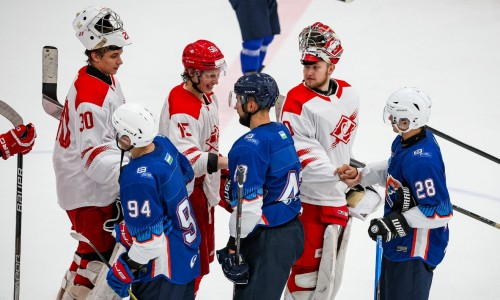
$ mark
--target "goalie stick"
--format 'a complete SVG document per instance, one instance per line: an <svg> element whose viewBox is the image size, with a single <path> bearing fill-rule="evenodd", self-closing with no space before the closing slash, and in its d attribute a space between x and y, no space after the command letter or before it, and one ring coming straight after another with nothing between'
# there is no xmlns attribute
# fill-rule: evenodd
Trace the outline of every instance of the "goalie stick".
<svg viewBox="0 0 500 300"><path fill-rule="evenodd" d="M453 209L463 214L493 227L500 229L500 224L488 219L474 213L458 206L454 204L452 204ZM350 161L350 165L357 168L361 168L365 167L365 164L355 159L351 158Z"/></svg>
<svg viewBox="0 0 500 300"><path fill-rule="evenodd" d="M20 292L20 273L21 251L21 232L22 210L22 186L23 164L23 156L20 152L17 156L17 161L16 202L16 217L15 240L14 274L14 300L18 300ZM14 109L4 102L0 100L0 114L10 121L15 127L23 124L23 120L21 117Z"/></svg>
<svg viewBox="0 0 500 300"><path fill-rule="evenodd" d="M87 237L86 237L80 233L73 231L69 233L75 240L88 244L97 254L103 263L110 269L112 268L112 267L109 262L105 259L101 252L96 248L94 244L90 242ZM136 300L137 300L137 298L133 293L130 286L129 290L128 288L128 293L131 299Z"/></svg>
<svg viewBox="0 0 500 300"><path fill-rule="evenodd" d="M58 120L60 119L63 109L63 105L58 101L57 94L58 61L58 48L51 46L44 46L42 52L42 105L45 112Z"/></svg>

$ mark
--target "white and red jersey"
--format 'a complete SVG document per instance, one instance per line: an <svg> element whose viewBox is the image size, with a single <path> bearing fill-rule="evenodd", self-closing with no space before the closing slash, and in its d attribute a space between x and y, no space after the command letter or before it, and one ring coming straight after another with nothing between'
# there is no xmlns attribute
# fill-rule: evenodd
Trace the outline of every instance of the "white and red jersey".
<svg viewBox="0 0 500 300"><path fill-rule="evenodd" d="M336 84L337 88L332 95L326 96L307 87L302 83L290 90L284 102L280 117L281 122L288 127L292 135L302 168L301 201L314 205L327 206L341 206L346 205L345 194L346 185L339 181L338 175L334 175L334 170L344 164L349 164L353 144L358 126L359 96L347 82L331 78Z"/></svg>
<svg viewBox="0 0 500 300"><path fill-rule="evenodd" d="M211 207L217 205L220 199L219 189L220 183L220 171L215 172L208 174L207 169L208 153L214 153L218 155L219 151L219 126L218 103L214 93L204 94L204 103L192 93L184 88L184 82L171 90L165 102L161 112L159 133L168 137L181 153L183 153L189 160L194 171L196 179L204 175L203 183L203 189Z"/></svg>
<svg viewBox="0 0 500 300"><path fill-rule="evenodd" d="M107 77L91 66L86 66L80 69L68 93L60 121L53 153L53 164L55 172L58 202L63 209L68 210L90 206L106 206L112 203L119 194L119 186L118 182L121 152L116 145L115 134L111 121L113 113L125 100L119 84L113 76Z"/></svg>

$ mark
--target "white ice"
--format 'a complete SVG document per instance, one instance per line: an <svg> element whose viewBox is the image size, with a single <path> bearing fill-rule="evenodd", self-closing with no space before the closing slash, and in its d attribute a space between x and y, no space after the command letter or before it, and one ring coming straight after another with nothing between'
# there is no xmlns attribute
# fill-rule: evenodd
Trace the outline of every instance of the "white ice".
<svg viewBox="0 0 500 300"><path fill-rule="evenodd" d="M64 211L57 205L51 155L58 122L44 113L41 104L41 55L43 45L59 47L59 97L62 101L76 73L84 63L83 47L75 36L71 25L75 12L89 5L111 6L122 18L133 44L125 48L124 61L118 75L128 101L147 103L159 112L169 90L180 81L182 48L188 43L202 38L211 40L221 47L228 63L228 72L216 89L221 107L221 152L227 153L233 141L247 130L237 123L235 112L226 107L226 95L239 75L240 32L234 12L227 0L156 1L53 1L1 0L0 6L0 99L10 104L29 122L36 124L38 136L34 150L24 159L21 273L21 299L54 299L62 277L71 260L76 243L69 235L70 224ZM265 70L276 79L283 94L301 81L297 36L302 28L318 20L331 25L341 37L345 52L333 76L350 82L359 92L362 100L359 129L354 150L356 158L366 162L387 159L394 134L382 121L381 112L386 98L401 86L420 86L434 100L430 125L460 140L500 158L498 124L500 113L500 2L496 0L357 0L349 4L333 0L279 0L283 31L270 47ZM456 212L450 224L451 236L446 258L435 271L430 299L499 299L500 247L500 230ZM500 186L498 182L499 165L439 138L446 166L447 180L453 203L494 221L500 222ZM0 241L0 299L10 299L13 294L16 186L16 162L14 158L0 163ZM337 299L372 299L373 293L375 245L366 234L368 222L355 219L341 288ZM217 263L212 263L210 274L203 280L198 299L231 299L232 285L223 276ZM216 209L217 248L224 247L228 234L228 215L223 209ZM3 117L0 121L1 133L11 126ZM381 216L381 209L372 216Z"/></svg>

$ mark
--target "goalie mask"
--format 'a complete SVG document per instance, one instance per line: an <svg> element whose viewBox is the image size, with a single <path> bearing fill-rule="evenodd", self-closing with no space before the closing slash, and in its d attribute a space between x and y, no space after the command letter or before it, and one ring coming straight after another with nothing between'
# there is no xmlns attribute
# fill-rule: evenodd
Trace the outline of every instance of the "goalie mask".
<svg viewBox="0 0 500 300"><path fill-rule="evenodd" d="M75 30L75 34L87 50L94 50L110 46L115 46L121 48L127 45L131 44L130 38L123 28L123 23L118 14L106 7L98 7L90 6L77 13L73 23L73 27Z"/></svg>
<svg viewBox="0 0 500 300"><path fill-rule="evenodd" d="M329 26L325 25L320 22L317 22L303 29L299 36L299 49L302 53L301 60L302 64L314 63L322 60L328 63L337 64L342 54L343 50L340 40L336 33Z"/></svg>
<svg viewBox="0 0 500 300"><path fill-rule="evenodd" d="M406 133L413 129L417 129L426 125L429 119L432 103L430 98L421 89L414 87L404 87L393 93L389 98L384 109L383 118L385 123L391 125L396 128L399 134Z"/></svg>
<svg viewBox="0 0 500 300"><path fill-rule="evenodd" d="M152 111L141 104L133 103L125 103L116 109L112 117L112 123L117 133L117 142L120 149L127 151L134 147L143 147L148 145L153 142L154 139L158 133L159 127L158 123Z"/></svg>

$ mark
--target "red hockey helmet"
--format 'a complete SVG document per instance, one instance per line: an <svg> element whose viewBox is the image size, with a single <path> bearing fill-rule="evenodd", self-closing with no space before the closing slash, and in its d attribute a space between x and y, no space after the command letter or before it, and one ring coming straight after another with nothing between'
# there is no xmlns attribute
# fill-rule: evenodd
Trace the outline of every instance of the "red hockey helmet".
<svg viewBox="0 0 500 300"><path fill-rule="evenodd" d="M322 60L328 63L336 64L339 60L343 51L340 40L336 33L328 26L320 22L317 22L303 29L299 36L299 48L302 54L301 59L301 63L314 62Z"/></svg>
<svg viewBox="0 0 500 300"><path fill-rule="evenodd" d="M207 70L220 69L225 72L226 68L226 64L224 58L224 56L218 47L213 43L207 40L199 40L195 42L188 44L184 49L182 56L182 62L184 66L185 70L192 68L196 70L203 71Z"/></svg>

